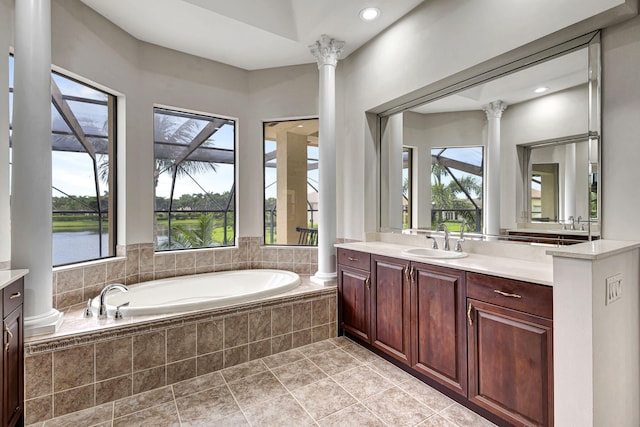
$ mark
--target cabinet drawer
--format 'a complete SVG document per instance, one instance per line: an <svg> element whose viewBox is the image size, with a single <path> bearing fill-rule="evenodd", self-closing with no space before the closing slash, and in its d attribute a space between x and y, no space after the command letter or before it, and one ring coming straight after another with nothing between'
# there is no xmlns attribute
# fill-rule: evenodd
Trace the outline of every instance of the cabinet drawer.
<svg viewBox="0 0 640 427"><path fill-rule="evenodd" d="M553 318L553 292L552 287L523 282L502 278L474 273L467 273L467 297L520 311L551 319Z"/></svg>
<svg viewBox="0 0 640 427"><path fill-rule="evenodd" d="M338 248L338 264L345 266L348 266L362 270L369 271L370 269L370 254L346 249Z"/></svg>
<svg viewBox="0 0 640 427"><path fill-rule="evenodd" d="M20 278L3 289L3 311L6 316L16 308L23 303L24 293L24 284L23 278Z"/></svg>

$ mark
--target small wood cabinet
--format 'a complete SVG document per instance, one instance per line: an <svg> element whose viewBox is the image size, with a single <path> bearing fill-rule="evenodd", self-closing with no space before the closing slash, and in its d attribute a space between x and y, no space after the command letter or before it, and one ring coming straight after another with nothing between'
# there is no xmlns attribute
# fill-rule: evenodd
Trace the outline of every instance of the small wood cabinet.
<svg viewBox="0 0 640 427"><path fill-rule="evenodd" d="M412 352L411 365L416 371L429 377L463 396L467 396L467 341L465 321L466 292L464 271L413 262L411 269L411 288Z"/></svg>
<svg viewBox="0 0 640 427"><path fill-rule="evenodd" d="M405 364L409 364L410 358L410 328L411 324L410 307L409 262L393 258L374 255L371 258L371 331L372 345Z"/></svg>
<svg viewBox="0 0 640 427"><path fill-rule="evenodd" d="M24 422L23 413L24 400L23 333L23 306L24 284L23 278L19 278L5 287L0 292L2 299L1 313L2 317L2 345L0 358L2 365L2 388L0 398L2 405L2 427L22 426Z"/></svg>
<svg viewBox="0 0 640 427"><path fill-rule="evenodd" d="M467 273L468 299L468 340L469 400L517 426L553 426L552 288L471 273Z"/></svg>
<svg viewBox="0 0 640 427"><path fill-rule="evenodd" d="M357 337L367 343L371 343L370 326L370 291L371 285L370 270L370 254L353 251L338 250L338 290L339 296L338 300L339 328Z"/></svg>

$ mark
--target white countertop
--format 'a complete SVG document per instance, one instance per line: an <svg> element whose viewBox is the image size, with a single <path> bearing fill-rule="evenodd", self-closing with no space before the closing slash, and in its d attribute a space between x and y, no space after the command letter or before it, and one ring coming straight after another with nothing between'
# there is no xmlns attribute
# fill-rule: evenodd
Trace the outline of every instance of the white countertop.
<svg viewBox="0 0 640 427"><path fill-rule="evenodd" d="M467 257L454 259L440 259L406 255L401 251L418 246L413 246L376 241L371 242L362 242L335 244L336 247L414 261L435 265L497 276L549 286L553 286L553 266L549 263L536 262L503 257L469 253Z"/></svg>
<svg viewBox="0 0 640 427"><path fill-rule="evenodd" d="M640 242L636 241L599 240L581 243L579 244L556 248L547 250L546 253L555 257L559 257L579 259L592 260L604 259L617 254L638 248L640 247Z"/></svg>
<svg viewBox="0 0 640 427"><path fill-rule="evenodd" d="M0 270L0 289L4 289L4 288L18 279L25 276L30 270L24 269L18 269L16 270Z"/></svg>

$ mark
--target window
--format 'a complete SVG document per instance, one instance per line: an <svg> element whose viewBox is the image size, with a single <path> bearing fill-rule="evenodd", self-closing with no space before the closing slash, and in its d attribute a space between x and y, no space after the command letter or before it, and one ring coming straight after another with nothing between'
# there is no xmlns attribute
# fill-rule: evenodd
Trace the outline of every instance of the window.
<svg viewBox="0 0 640 427"><path fill-rule="evenodd" d="M402 160L403 164L402 169L402 192L403 196L402 201L402 211L403 229L408 229L412 227L412 161L413 149L409 147L403 147Z"/></svg>
<svg viewBox="0 0 640 427"><path fill-rule="evenodd" d="M52 233L52 251L53 265L57 266L114 256L116 241L115 201L116 181L116 97L110 94L56 72L52 72L52 203L53 213ZM10 111L13 104L13 57L10 57Z"/></svg>
<svg viewBox="0 0 640 427"><path fill-rule="evenodd" d="M317 246L318 217L318 119L266 122L263 127L264 135L265 233L265 245L300 245Z"/></svg>
<svg viewBox="0 0 640 427"><path fill-rule="evenodd" d="M158 251L168 250L230 246L235 245L235 120L162 108L154 108L154 153L155 165L154 176L155 198L155 246Z"/></svg>
<svg viewBox="0 0 640 427"><path fill-rule="evenodd" d="M463 221L467 223L471 231L481 232L482 224L483 160L483 147L455 147L451 148L434 148L431 152L431 184L432 200L431 221L434 226L444 221L450 231L459 231Z"/></svg>

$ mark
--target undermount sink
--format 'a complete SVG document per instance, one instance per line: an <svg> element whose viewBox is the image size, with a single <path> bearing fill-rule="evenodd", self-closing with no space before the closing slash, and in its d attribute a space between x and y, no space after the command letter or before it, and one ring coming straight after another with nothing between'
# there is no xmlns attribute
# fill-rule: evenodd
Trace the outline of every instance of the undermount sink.
<svg viewBox="0 0 640 427"><path fill-rule="evenodd" d="M412 248L403 250L402 253L406 255L413 256L428 258L448 259L463 258L469 255L465 252L447 251L439 249L423 248Z"/></svg>

